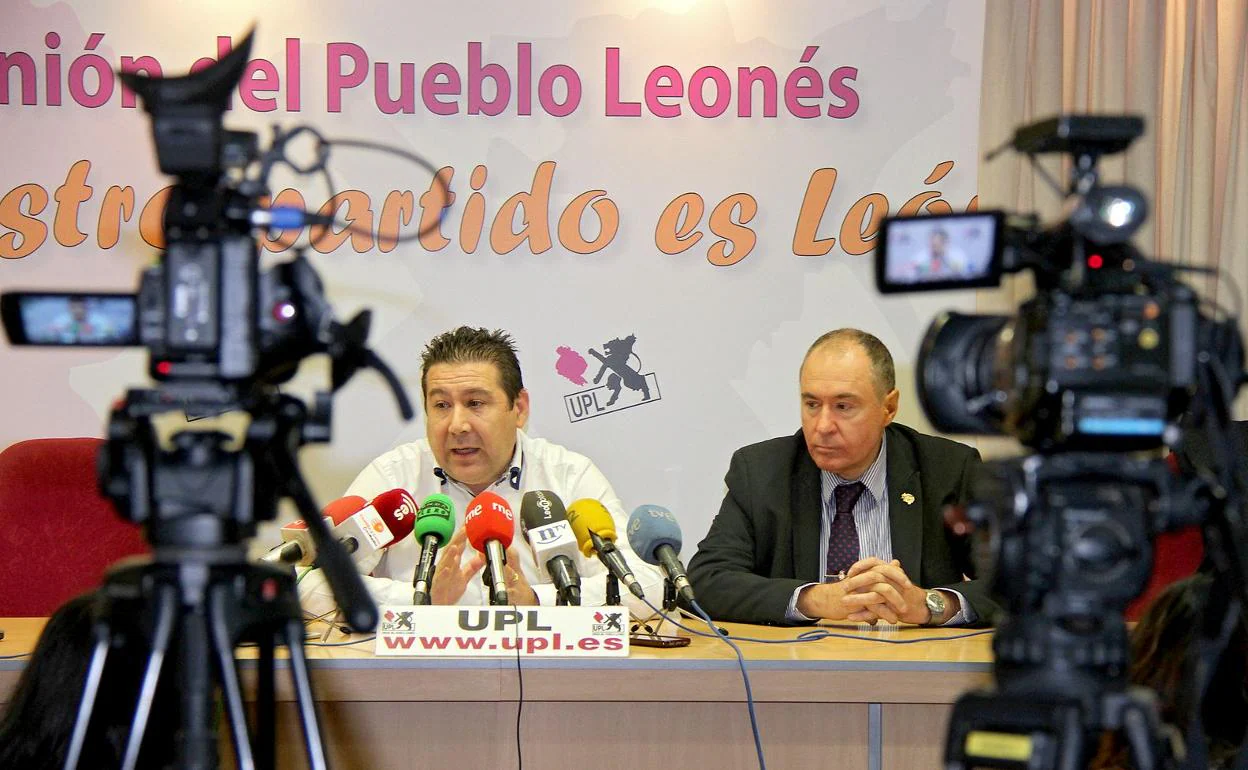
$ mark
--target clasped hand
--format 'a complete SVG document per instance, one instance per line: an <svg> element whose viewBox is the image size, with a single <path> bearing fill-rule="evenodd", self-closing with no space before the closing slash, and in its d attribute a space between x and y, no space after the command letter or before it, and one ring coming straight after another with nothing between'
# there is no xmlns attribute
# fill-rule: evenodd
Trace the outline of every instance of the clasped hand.
<svg viewBox="0 0 1248 770"><path fill-rule="evenodd" d="M853 565L843 579L833 583L819 584L805 588L799 596L797 610L808 617L875 624L879 619L889 623L925 624L931 620L931 614L926 605L926 589L915 585L905 573L897 559L887 563L875 557L860 560Z"/></svg>

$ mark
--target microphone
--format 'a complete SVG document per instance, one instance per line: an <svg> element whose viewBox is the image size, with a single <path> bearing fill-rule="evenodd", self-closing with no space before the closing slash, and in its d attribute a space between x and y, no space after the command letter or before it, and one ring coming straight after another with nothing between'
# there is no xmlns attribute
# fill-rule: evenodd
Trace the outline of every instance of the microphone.
<svg viewBox="0 0 1248 770"><path fill-rule="evenodd" d="M452 537L455 527L454 503L447 495L439 493L429 494L421 506L415 521L415 536L421 545L422 551L413 582L414 591L413 605L430 605L430 594L437 553L440 546Z"/></svg>
<svg viewBox="0 0 1248 770"><path fill-rule="evenodd" d="M630 544L643 561L662 568L683 599L690 605L696 600L686 571L678 555L682 545L682 537L678 522L673 514L665 508L648 504L637 507L629 518L627 530Z"/></svg>
<svg viewBox="0 0 1248 770"><path fill-rule="evenodd" d="M273 563L295 564L299 566L311 566L315 560L317 553L316 547L307 524L304 520L300 519L282 526L279 531L284 544L271 550L260 559L264 562ZM367 505L367 500L357 495L350 495L333 501L326 505L322 512L328 526L332 528Z"/></svg>
<svg viewBox="0 0 1248 770"><path fill-rule="evenodd" d="M341 543L348 554L355 556L357 561L404 538L412 531L418 510L417 502L404 490L394 489L379 494L366 506L347 518L332 529L331 535Z"/></svg>
<svg viewBox="0 0 1248 770"><path fill-rule="evenodd" d="M486 572L482 575L490 594L490 603L495 606L510 604L503 567L506 562L505 549L510 546L514 533L514 515L508 503L496 493L486 491L479 494L470 502L465 514L464 526L468 541L476 550L485 554L487 562Z"/></svg>
<svg viewBox="0 0 1248 770"><path fill-rule="evenodd" d="M527 538L534 551L540 578L550 580L555 584L561 600L568 605L579 606L581 602L580 578L575 567L575 559L578 552L577 540L570 526L565 508L559 497L553 491L542 490L528 492L523 496L521 506L521 521Z"/></svg>
<svg viewBox="0 0 1248 770"><path fill-rule="evenodd" d="M613 518L600 501L586 498L574 502L567 510L568 519L583 554L588 557L596 554L610 572L636 596L644 599L644 591L615 544L616 535Z"/></svg>

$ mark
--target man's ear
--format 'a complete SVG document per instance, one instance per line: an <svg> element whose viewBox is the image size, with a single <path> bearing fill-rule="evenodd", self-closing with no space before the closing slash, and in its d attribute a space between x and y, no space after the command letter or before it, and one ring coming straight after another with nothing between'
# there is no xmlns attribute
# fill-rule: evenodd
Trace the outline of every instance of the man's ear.
<svg viewBox="0 0 1248 770"><path fill-rule="evenodd" d="M895 388L884 397L884 407L886 415L885 425L890 424L895 418L899 409L899 390Z"/></svg>
<svg viewBox="0 0 1248 770"><path fill-rule="evenodd" d="M530 407L529 396L527 389L522 388L517 395L514 407L517 411L517 427L523 429L527 422Z"/></svg>

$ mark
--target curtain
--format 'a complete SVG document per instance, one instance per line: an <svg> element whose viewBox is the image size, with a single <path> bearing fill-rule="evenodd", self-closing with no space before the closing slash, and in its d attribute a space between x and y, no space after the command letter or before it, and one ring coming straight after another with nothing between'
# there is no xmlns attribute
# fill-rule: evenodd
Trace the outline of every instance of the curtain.
<svg viewBox="0 0 1248 770"><path fill-rule="evenodd" d="M1134 241L1147 254L1168 261L1212 267L1222 271L1222 281L1200 275L1190 280L1195 288L1240 315L1241 332L1248 336L1243 305L1248 299L1248 63L1248 0L987 0L980 136L981 153L1007 142L1016 127L1060 113L1135 113L1145 117L1146 132L1127 152L1101 159L1102 182L1131 184L1142 190L1151 205L1150 217ZM980 207L1039 212L1047 222L1061 217L1062 200L1023 157L1007 151L979 168ZM1000 290L979 292L978 307L985 312L1011 312L1031 291L1030 280L1016 276ZM1041 164L1064 185L1068 178L1066 159L1048 155ZM1237 417L1248 418L1248 398L1242 393L1237 402Z"/></svg>

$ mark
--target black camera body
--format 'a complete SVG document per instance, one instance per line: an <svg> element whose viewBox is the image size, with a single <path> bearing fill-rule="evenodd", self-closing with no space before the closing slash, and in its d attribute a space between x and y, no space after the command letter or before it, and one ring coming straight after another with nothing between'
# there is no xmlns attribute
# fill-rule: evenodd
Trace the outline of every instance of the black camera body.
<svg viewBox="0 0 1248 770"><path fill-rule="evenodd" d="M137 296L138 342L151 352L150 375L157 379L221 380L229 382L258 380L275 384L291 379L303 357L327 348L326 332L334 317L324 298L320 279L301 256L261 272L255 238L243 233L223 233L205 241L183 239L169 244L162 262L143 271Z"/></svg>
<svg viewBox="0 0 1248 770"><path fill-rule="evenodd" d="M1148 216L1142 193L1127 186L1100 186L1095 166L1098 157L1123 150L1143 129L1137 117L1063 116L1019 129L1011 145L1023 152L1069 152L1075 156L1070 217L1053 227L1042 227L1035 218L992 212L885 219L878 241L876 271L881 293L998 286L1003 274L1030 268L1035 276L1036 296L1021 306L1016 317L942 313L925 336L918 359L920 400L932 424L944 433L1010 435L1038 451L1133 451L1163 446L1167 427L1182 414L1195 391L1199 356L1214 355L1231 372L1242 371L1242 346L1234 323L1203 317L1198 298L1170 266L1148 260L1128 241Z"/></svg>
<svg viewBox="0 0 1248 770"><path fill-rule="evenodd" d="M1091 281L1075 290L1055 286L1023 304L1016 317L941 314L924 340L919 357L921 403L935 427L947 433L1007 434L1040 451L1130 451L1161 446L1167 427L1183 410L1195 386L1196 363L1204 341L1216 338L1218 329L1200 315L1195 294L1183 284L1155 285L1138 275L1137 282L1123 287L1120 281ZM1123 272L1122 263L1138 263L1138 256L1121 258L1124 248L1096 251L1087 257L1102 270Z"/></svg>

